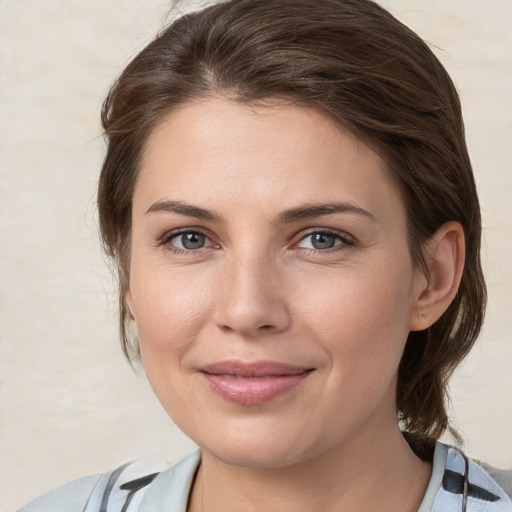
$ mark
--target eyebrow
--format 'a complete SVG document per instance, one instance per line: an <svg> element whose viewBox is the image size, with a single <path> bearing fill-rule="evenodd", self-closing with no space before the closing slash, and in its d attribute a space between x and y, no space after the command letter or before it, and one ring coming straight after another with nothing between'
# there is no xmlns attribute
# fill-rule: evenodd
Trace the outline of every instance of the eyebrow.
<svg viewBox="0 0 512 512"><path fill-rule="evenodd" d="M220 223L225 220L219 214L214 211L202 208L180 201L158 201L151 206L146 212L146 214L156 212L166 212L175 213L196 218L202 220Z"/></svg>
<svg viewBox="0 0 512 512"><path fill-rule="evenodd" d="M374 221L376 220L372 214L364 209L349 203L343 202L332 202L334 203L316 204L308 204L289 209L282 212L276 218L275 223L289 223L308 218L339 213L348 213L360 215L371 219Z"/></svg>
<svg viewBox="0 0 512 512"><path fill-rule="evenodd" d="M312 204L307 204L285 210L279 214L273 222L275 224L285 224L295 222L303 219L340 213L349 213L363 216L375 221L375 217L369 212L362 208L346 202L330 202L332 203ZM151 206L146 212L146 214L156 212L166 212L175 213L207 221L220 223L224 223L224 218L219 214L213 210L206 209L181 201L158 201Z"/></svg>

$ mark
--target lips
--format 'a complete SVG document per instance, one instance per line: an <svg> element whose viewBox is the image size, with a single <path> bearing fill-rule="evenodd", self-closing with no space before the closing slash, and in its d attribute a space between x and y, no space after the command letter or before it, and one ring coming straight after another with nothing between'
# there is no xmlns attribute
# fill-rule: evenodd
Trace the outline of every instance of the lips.
<svg viewBox="0 0 512 512"><path fill-rule="evenodd" d="M313 369L272 361L264 361L249 363L237 361L223 361L204 366L199 371L212 391L224 399L242 405L259 405L269 401L294 389L309 376Z"/></svg>

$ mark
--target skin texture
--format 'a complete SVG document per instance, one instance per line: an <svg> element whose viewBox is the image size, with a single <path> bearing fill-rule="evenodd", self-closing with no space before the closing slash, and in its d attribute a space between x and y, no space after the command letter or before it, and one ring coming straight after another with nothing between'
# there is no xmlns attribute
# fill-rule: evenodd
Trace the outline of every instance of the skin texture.
<svg viewBox="0 0 512 512"><path fill-rule="evenodd" d="M429 278L413 267L407 245L405 212L398 188L380 157L355 137L313 109L275 102L253 108L229 99L214 97L183 105L158 126L148 141L133 199L130 279L127 300L136 323L144 367L153 389L169 415L203 450L203 460L188 510L372 510L417 510L429 478L430 468L413 454L398 430L395 399L397 369L409 330L426 328L440 316L456 292L463 263L463 234L458 223L446 223L426 246ZM228 360L248 362L275 361L313 370L295 388L259 405L238 404L220 397L208 386L202 371L205 365ZM315 205L344 203L345 211L282 220L283 211ZM170 202L191 205L216 213L210 219L171 210ZM186 249L176 230L204 233L197 248ZM331 249L315 246L311 233L330 233Z"/></svg>

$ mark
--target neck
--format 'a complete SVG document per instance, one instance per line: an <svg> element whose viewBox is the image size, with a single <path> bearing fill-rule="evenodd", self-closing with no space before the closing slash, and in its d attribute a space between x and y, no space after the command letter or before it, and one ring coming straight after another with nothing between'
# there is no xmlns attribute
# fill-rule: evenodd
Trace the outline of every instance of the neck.
<svg viewBox="0 0 512 512"><path fill-rule="evenodd" d="M188 512L209 512L229 509L244 512L252 512L264 510L268 512L299 512L303 511L336 512L347 510L358 512L373 510L399 512L416 512L426 489L432 467L415 456L394 421L388 428L377 433L371 428L361 429L340 446L334 447L327 452L289 466L263 469L234 466L223 462L207 451L203 451L202 461L191 496Z"/></svg>

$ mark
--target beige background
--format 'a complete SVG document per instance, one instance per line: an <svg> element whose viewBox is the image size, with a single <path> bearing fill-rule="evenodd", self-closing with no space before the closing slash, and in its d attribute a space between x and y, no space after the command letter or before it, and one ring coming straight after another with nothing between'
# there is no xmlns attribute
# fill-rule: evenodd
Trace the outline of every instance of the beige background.
<svg viewBox="0 0 512 512"><path fill-rule="evenodd" d="M192 448L161 410L143 377L135 375L123 360L118 346L114 288L99 249L94 201L95 189L104 149L98 122L100 104L109 84L129 59L153 36L164 21L170 3L162 0L0 0L0 173L0 491L0 512L11 510L54 485L114 466L122 461L162 451L173 461ZM509 334L512 314L512 172L512 0L382 0L383 4L431 43L459 86L466 119L468 140L481 195L485 228L484 251L491 300L485 330L477 348L457 373L452 385L454 423L463 432L468 452L501 466L512 466L512 345Z"/></svg>

